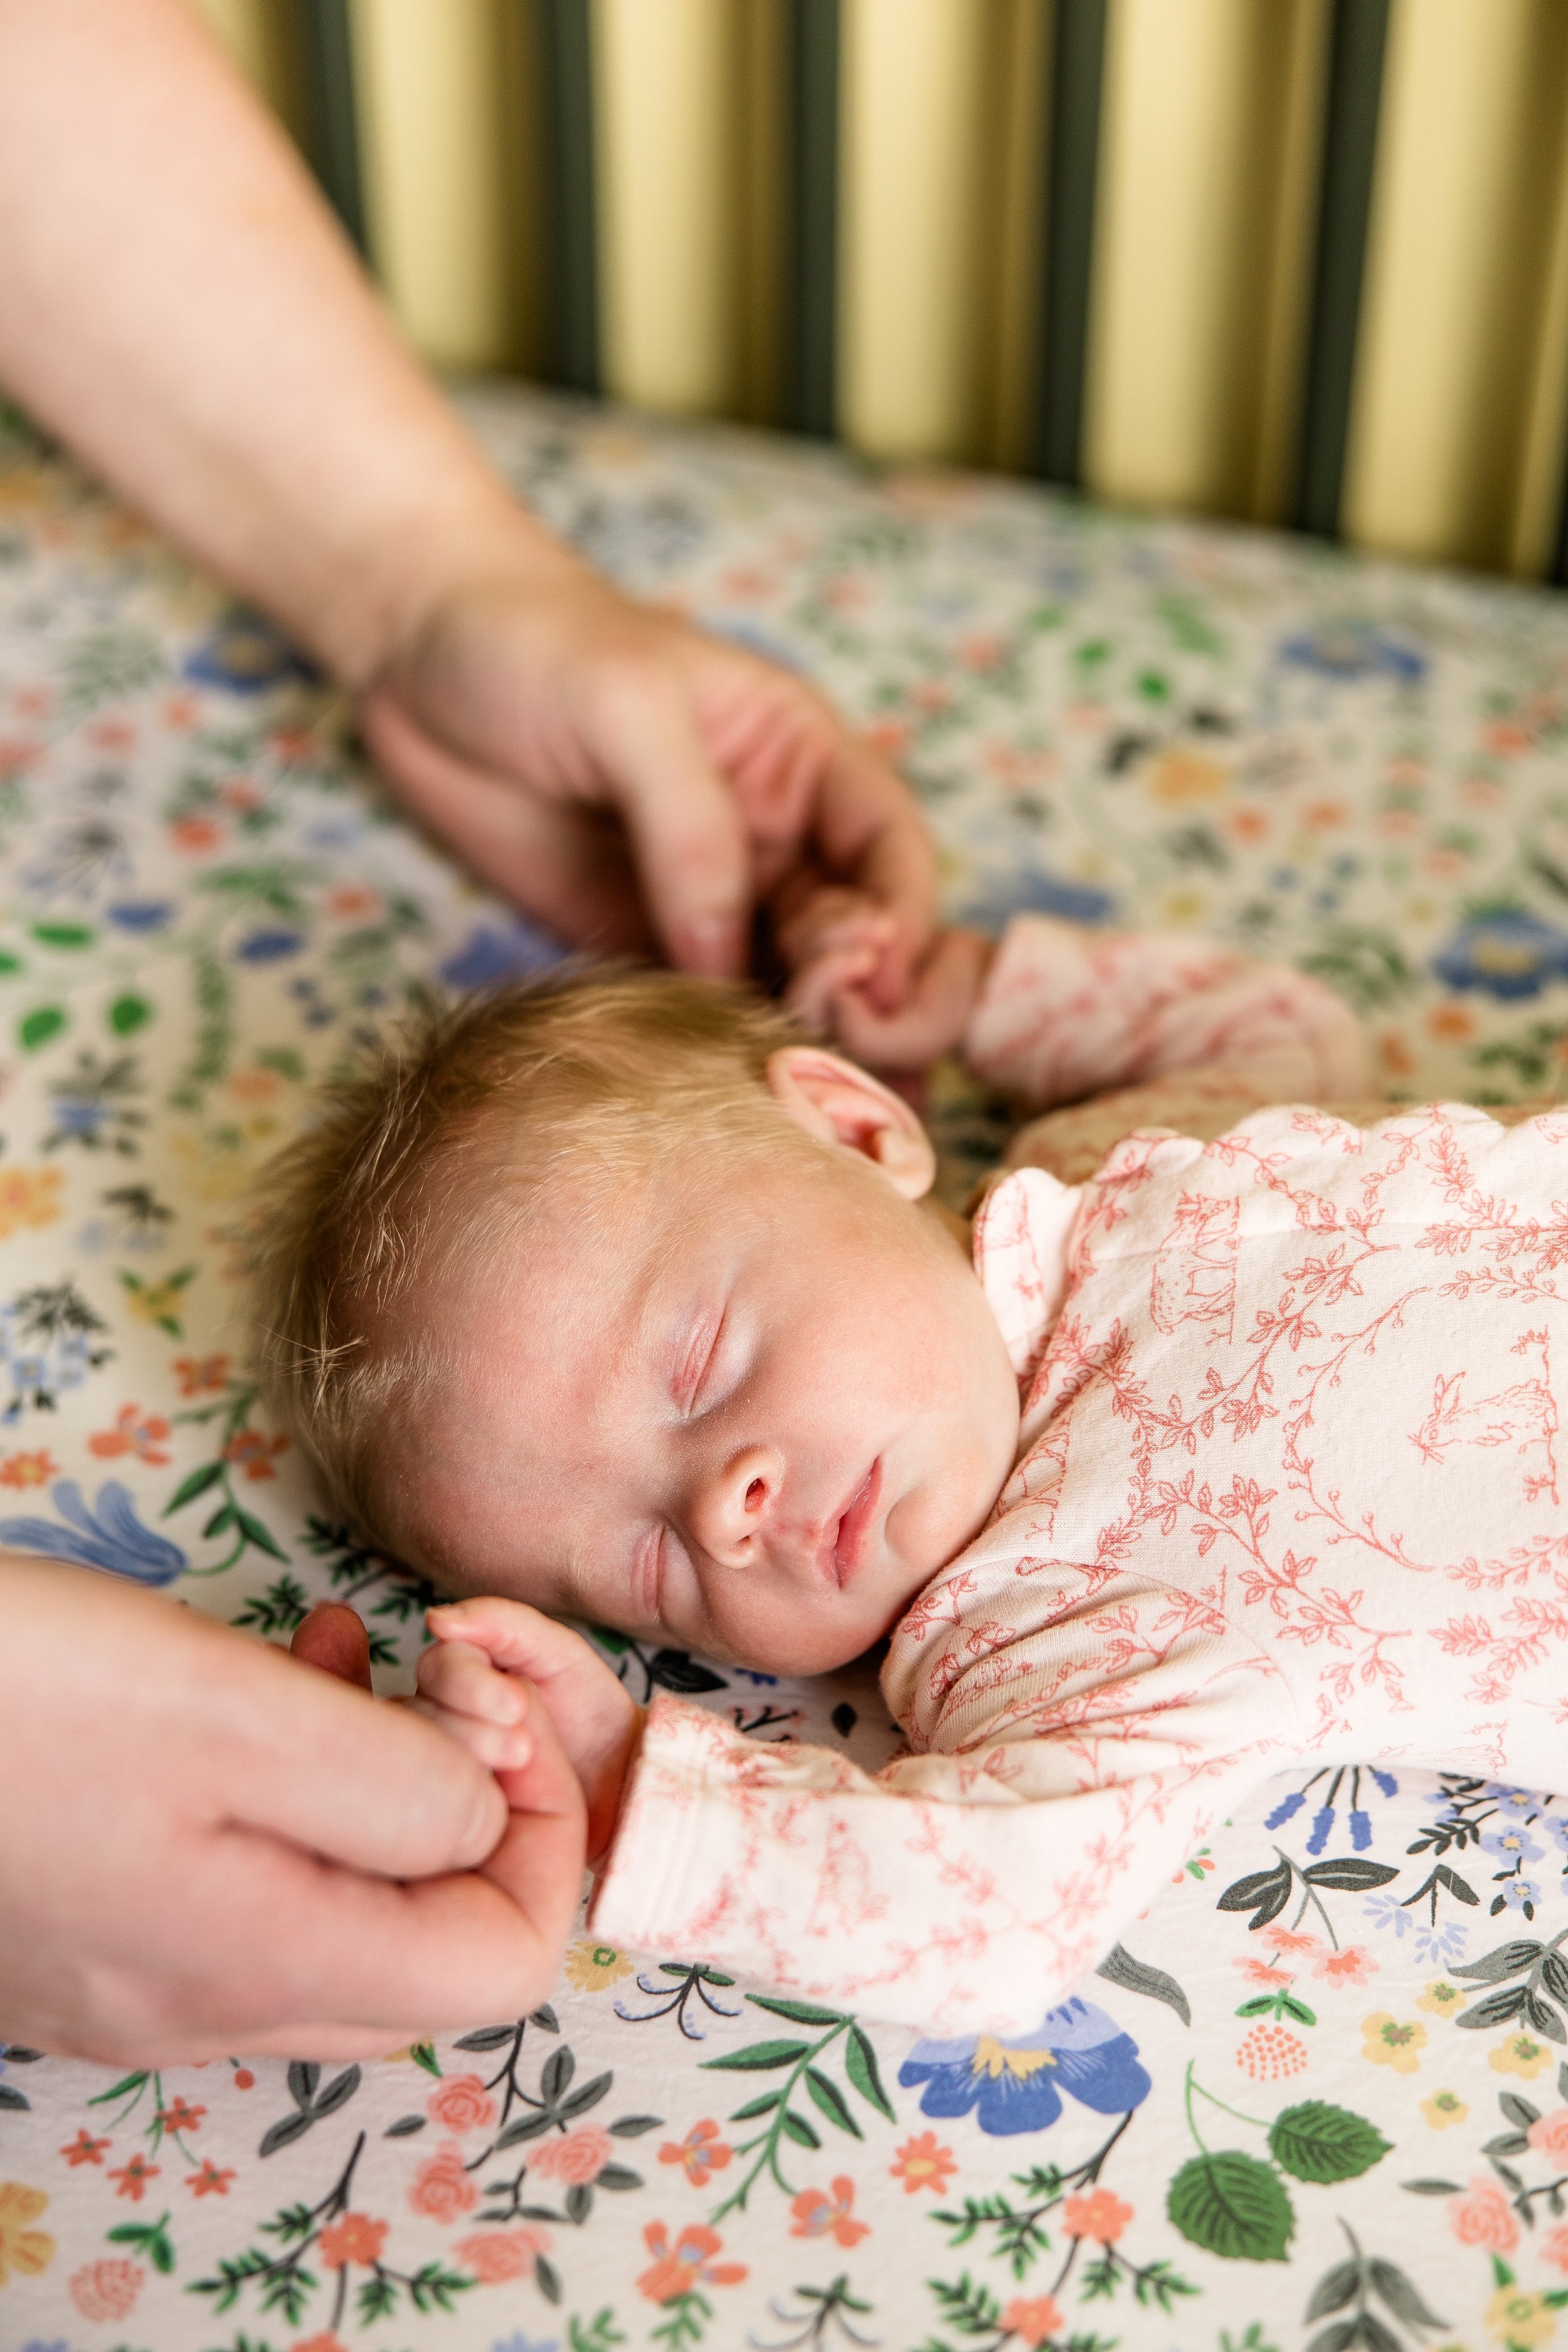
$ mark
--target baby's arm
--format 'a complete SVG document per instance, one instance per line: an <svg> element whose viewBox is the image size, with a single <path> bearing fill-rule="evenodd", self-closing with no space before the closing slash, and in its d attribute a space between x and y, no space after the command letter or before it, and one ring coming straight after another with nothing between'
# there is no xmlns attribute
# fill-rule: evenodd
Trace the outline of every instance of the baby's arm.
<svg viewBox="0 0 1568 2352"><path fill-rule="evenodd" d="M587 1809L587 1858L591 1867L602 1857L615 1832L624 1780L640 1744L646 1715L588 1643L570 1629L519 1601L485 1596L430 1610L426 1621L435 1639L420 1658L418 1705L503 1780L532 1754L541 1727L551 1729L583 1791Z"/></svg>
<svg viewBox="0 0 1568 2352"><path fill-rule="evenodd" d="M1093 1967L1209 1824L1266 1766L1234 1747L1249 1707L1209 1641L1195 1693L1181 1643L1161 1638L1159 1664L1108 1685L1106 1645L1126 1636L1126 1597L1107 1588L1086 1608L1086 1577L1078 1568L1032 1563L1028 1625L995 1656L994 1696L964 1700L964 1723L872 1778L835 1750L745 1738L713 1713L661 1694L646 1717L584 1643L521 1604L489 1599L437 1613L420 1682L446 1722L487 1761L514 1752L518 1669L526 1670L588 1786L596 1853L620 1816L590 1920L603 1940L711 1961L791 1991L896 2021L954 2030L1025 2031ZM920 1651L922 1676L942 1664ZM1245 1689L1258 1679L1247 1652Z"/></svg>

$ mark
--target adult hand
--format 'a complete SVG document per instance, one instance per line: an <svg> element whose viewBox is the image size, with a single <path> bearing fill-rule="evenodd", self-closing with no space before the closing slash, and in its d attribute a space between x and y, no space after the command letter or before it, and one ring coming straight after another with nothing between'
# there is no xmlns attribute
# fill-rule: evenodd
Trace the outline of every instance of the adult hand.
<svg viewBox="0 0 1568 2352"><path fill-rule="evenodd" d="M501 892L576 943L607 952L660 947L683 968L728 975L744 969L750 907L788 880L797 899L814 883L851 885L887 912L888 938L876 977L879 1000L890 1009L932 929L936 902L934 854L918 809L898 776L849 732L829 705L793 674L669 615L635 604L520 519L516 562L500 569L479 555L466 578L448 551L441 567L451 584L425 610L363 688L361 715L368 744L408 804Z"/></svg>
<svg viewBox="0 0 1568 2352"><path fill-rule="evenodd" d="M547 1997L580 1893L584 1845L583 1807L574 1777L558 1762L553 1800L511 1813L497 1780L434 1726L198 1614L91 1572L7 1555L0 1562L0 1769L9 1796L0 1833L0 2033L51 2052L117 2063L165 2064L234 2053L345 2058L372 2054L439 2028L518 2014Z"/></svg>

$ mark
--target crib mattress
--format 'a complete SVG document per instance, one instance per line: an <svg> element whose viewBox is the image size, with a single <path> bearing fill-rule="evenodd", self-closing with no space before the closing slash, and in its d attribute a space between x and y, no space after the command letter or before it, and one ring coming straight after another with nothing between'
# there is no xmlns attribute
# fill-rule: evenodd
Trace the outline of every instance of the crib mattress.
<svg viewBox="0 0 1568 2352"><path fill-rule="evenodd" d="M1018 2043L942 2042L769 1995L668 1953L574 1942L549 2007L342 2068L234 2059L149 2074L6 2052L0 2081L0 2345L67 2352L334 2352L352 2344L510 2352L824 2347L1363 2352L1551 2341L1568 2294L1568 1801L1449 1777L1346 1771L1281 1779L1184 1865L1099 1976ZM1196 930L1318 971L1366 1014L1391 1092L1502 1100L1563 1091L1568 1027L1568 607L1553 593L1399 567L1244 530L1131 519L994 480L865 474L841 457L726 431L677 431L482 384L461 394L475 425L524 496L616 578L817 677L912 778L941 839L950 909L993 927L1013 908ZM340 1527L247 1386L224 1220L247 1171L297 1123L309 1083L423 980L476 985L550 960L552 942L468 882L379 796L332 702L289 651L16 424L0 445L0 1538L166 1589L262 1638L283 1639L316 1595L350 1598L372 1627L381 1688L406 1687L426 1592ZM873 1683L851 1675L796 1686L626 1643L612 1653L635 1691L685 1690L763 1737L836 1740L874 1769L893 1744ZM1563 1642L1568 1614L1522 1624L1506 1592L1456 1596L1456 1637L1500 1686L1522 1644ZM947 1078L934 1104L954 1191L997 1145L996 1108ZM1368 1672L1348 1555L1340 1612L1306 1630L1347 1684Z"/></svg>

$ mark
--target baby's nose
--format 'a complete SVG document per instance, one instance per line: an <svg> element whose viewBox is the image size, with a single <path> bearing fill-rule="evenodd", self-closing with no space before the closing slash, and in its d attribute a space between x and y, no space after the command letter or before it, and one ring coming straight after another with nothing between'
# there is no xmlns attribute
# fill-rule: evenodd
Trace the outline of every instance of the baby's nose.
<svg viewBox="0 0 1568 2352"><path fill-rule="evenodd" d="M692 1532L702 1549L720 1565L739 1567L753 1562L760 1553L760 1542L775 1507L783 1468L781 1458L770 1449L752 1446L726 1462L695 1491L691 1503Z"/></svg>

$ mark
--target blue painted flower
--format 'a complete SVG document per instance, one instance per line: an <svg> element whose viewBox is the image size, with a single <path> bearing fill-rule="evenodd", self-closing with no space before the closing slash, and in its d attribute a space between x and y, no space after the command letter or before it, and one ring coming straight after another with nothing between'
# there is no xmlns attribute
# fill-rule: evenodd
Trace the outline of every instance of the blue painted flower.
<svg viewBox="0 0 1568 2352"><path fill-rule="evenodd" d="M1110 893L1084 885L1071 883L1036 868L1020 877L1007 876L965 902L962 919L978 928L998 932L1015 913L1035 910L1071 921L1092 924L1106 921L1114 911L1115 900Z"/></svg>
<svg viewBox="0 0 1568 2352"><path fill-rule="evenodd" d="M1341 681L1381 675L1414 683L1425 674L1427 659L1416 646L1379 631L1370 621L1352 616L1322 620L1282 645L1279 656L1287 663Z"/></svg>
<svg viewBox="0 0 1568 2352"><path fill-rule="evenodd" d="M1532 1863L1542 1858L1543 1849L1527 1828L1517 1820L1505 1817L1495 1825L1482 1831L1479 1842L1482 1851L1504 1863L1514 1864Z"/></svg>
<svg viewBox="0 0 1568 2352"><path fill-rule="evenodd" d="M1373 1843L1372 1820L1361 1802L1363 1769L1384 1797L1392 1799L1397 1792L1397 1780L1379 1768L1323 1768L1307 1780L1300 1790L1289 1792L1267 1816L1265 1826L1273 1831L1291 1821L1306 1803L1308 1792L1332 1772L1328 1790L1314 1814L1307 1852L1321 1855L1333 1832L1338 1799L1347 1769L1351 1774L1350 1803L1348 1822L1352 1850L1364 1853Z"/></svg>
<svg viewBox="0 0 1568 2352"><path fill-rule="evenodd" d="M1501 1891L1507 1903L1517 1908L1538 1906L1542 1901L1542 1887L1541 1882L1520 1874L1505 1879Z"/></svg>
<svg viewBox="0 0 1568 2352"><path fill-rule="evenodd" d="M439 976L450 986L462 989L486 988L546 970L561 961L563 950L547 933L519 917L505 926L492 921L479 924L462 946L439 967Z"/></svg>
<svg viewBox="0 0 1568 2352"><path fill-rule="evenodd" d="M285 680L313 678L317 674L309 663L260 616L241 611L232 614L188 654L182 669L185 677L197 684L221 688L240 695L257 694Z"/></svg>
<svg viewBox="0 0 1568 2352"><path fill-rule="evenodd" d="M1523 910L1500 909L1468 921L1447 940L1433 959L1433 971L1450 989L1480 991L1506 1002L1537 996L1549 981L1568 976L1568 933Z"/></svg>
<svg viewBox="0 0 1568 2352"><path fill-rule="evenodd" d="M1497 1810L1517 1818L1530 1819L1541 1811L1541 1799L1537 1792L1496 1783L1489 1785L1484 1792Z"/></svg>
<svg viewBox="0 0 1568 2352"><path fill-rule="evenodd" d="M1551 1838L1564 1854L1568 1854L1568 1814L1547 1813L1542 1816L1536 1825L1545 1834Z"/></svg>
<svg viewBox="0 0 1568 2352"><path fill-rule="evenodd" d="M996 2137L1046 2129L1061 2116L1063 2091L1101 2115L1124 2112L1140 2105L1151 2090L1151 2078L1138 2059L1136 2044L1105 2012L1077 1996L1047 2012L1039 2028L1026 2036L1005 2038L984 2035L919 2042L900 2068L898 2080L903 2087L923 2083L921 2111L930 2116L954 2117L976 2110L981 2130Z"/></svg>
<svg viewBox="0 0 1568 2352"><path fill-rule="evenodd" d="M163 927L174 913L174 902L158 900L126 900L109 905L105 910L108 920L119 928L139 934L154 931Z"/></svg>
<svg viewBox="0 0 1568 2352"><path fill-rule="evenodd" d="M1458 1966L1467 1956L1468 1928L1461 1924L1434 1925L1403 1906L1398 1897L1384 1894L1369 1895L1363 1906L1363 1916L1373 1927L1391 1933L1396 1942L1409 1938L1415 1956L1424 1962L1447 1971Z"/></svg>
<svg viewBox="0 0 1568 2352"><path fill-rule="evenodd" d="M264 963L282 960L298 952L304 944L304 935L297 929L273 929L252 933L235 949L236 957L252 963Z"/></svg>
<svg viewBox="0 0 1568 2352"><path fill-rule="evenodd" d="M76 1481L61 1480L52 1487L50 1500L67 1525L26 1517L0 1521L0 1540L13 1548L118 1574L142 1584L159 1586L172 1582L185 1568L186 1557L177 1546L141 1525L130 1491L119 1481L110 1480L100 1487L94 1508L89 1512Z"/></svg>
<svg viewBox="0 0 1568 2352"><path fill-rule="evenodd" d="M519 2331L505 2337L494 2340L489 2352L559 2352L559 2338L539 2339L530 2337Z"/></svg>

